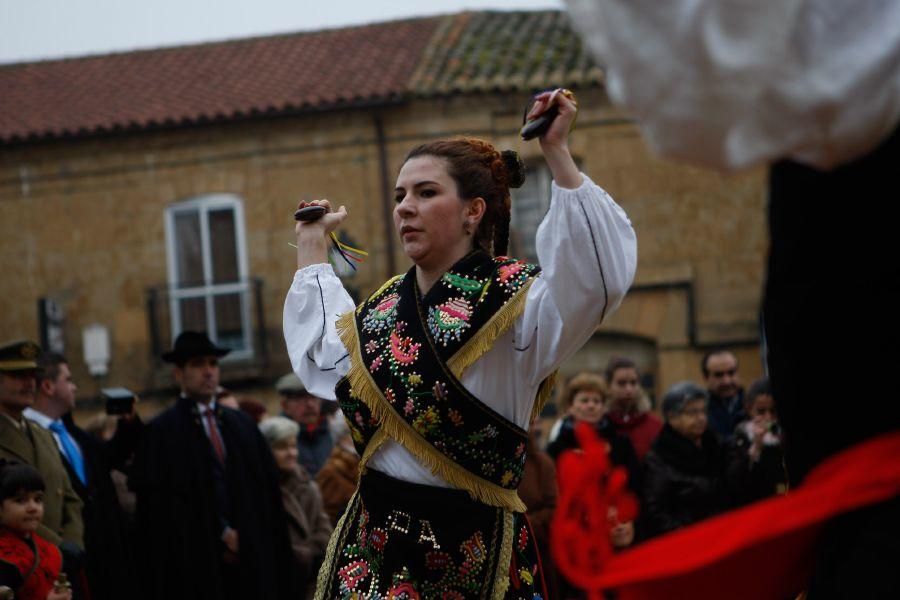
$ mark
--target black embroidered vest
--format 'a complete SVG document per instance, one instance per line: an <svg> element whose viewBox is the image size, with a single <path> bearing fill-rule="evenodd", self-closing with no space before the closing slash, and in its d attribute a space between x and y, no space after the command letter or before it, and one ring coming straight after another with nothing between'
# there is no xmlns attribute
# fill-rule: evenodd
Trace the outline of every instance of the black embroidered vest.
<svg viewBox="0 0 900 600"><path fill-rule="evenodd" d="M487 504L525 512L516 492L524 467L527 432L470 394L459 381L465 369L492 347L493 342L508 330L524 308L527 291L540 267L505 257L494 258L478 250L459 260L423 298L416 285L415 268L389 281L351 313L341 317L337 328L351 356L351 371L336 385L336 393L361 457L361 468L387 437L399 442L438 476ZM550 392L551 377L541 385L532 415L537 413Z"/></svg>

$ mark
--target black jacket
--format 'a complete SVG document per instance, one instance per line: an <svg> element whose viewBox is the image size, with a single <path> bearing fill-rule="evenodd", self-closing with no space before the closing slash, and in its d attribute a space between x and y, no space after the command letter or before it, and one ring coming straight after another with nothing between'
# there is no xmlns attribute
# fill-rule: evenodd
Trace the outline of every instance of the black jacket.
<svg viewBox="0 0 900 600"><path fill-rule="evenodd" d="M642 529L646 537L662 534L699 521L727 509L731 502L725 485L726 453L713 432L708 430L704 433L700 448L666 424L645 459L644 466L644 491L641 515Z"/></svg>
<svg viewBox="0 0 900 600"><path fill-rule="evenodd" d="M128 483L137 494L136 529L140 584L148 600L214 600L236 598L275 600L290 597L294 592L290 567L291 553L275 463L268 445L250 418L242 412L219 406L216 410L217 422L227 451L222 486L214 476L215 455L203 428L195 402L180 397L175 404L145 426ZM239 533L239 565L227 567L223 562L222 518ZM222 504L217 489L225 490L227 514L221 514Z"/></svg>
<svg viewBox="0 0 900 600"><path fill-rule="evenodd" d="M110 451L114 444L105 443L81 429L73 422L70 414L62 418L67 430L80 446L84 459L87 484L83 484L66 458L61 456L74 490L84 502L83 511L86 570L90 588L90 595L93 600L115 600L132 592L136 576L133 561L128 522L121 508L110 474L115 458Z"/></svg>
<svg viewBox="0 0 900 600"><path fill-rule="evenodd" d="M744 409L744 390L740 388L735 395L729 398L720 397L710 393L707 410L709 429L716 433L720 439L726 442L730 442L736 427L739 423L747 418Z"/></svg>
<svg viewBox="0 0 900 600"><path fill-rule="evenodd" d="M604 416L594 427L597 434L609 444L609 456L613 465L624 467L628 475L628 486L638 497L642 492L642 475L639 460L632 444L628 437L617 433L614 425ZM570 415L563 419L557 437L549 443L546 450L555 462L562 451L579 447L574 433L575 425L574 420Z"/></svg>
<svg viewBox="0 0 900 600"><path fill-rule="evenodd" d="M731 445L728 469L728 484L737 504L742 505L757 501L778 494L785 493L787 486L787 475L784 465L784 453L781 445L764 445L757 460L751 461L749 455L751 441L745 428L740 425L736 428Z"/></svg>
<svg viewBox="0 0 900 600"><path fill-rule="evenodd" d="M324 465L331 453L334 443L326 417L322 417L317 425L311 429L301 423L297 437L298 451L298 463L308 472L311 477L315 477Z"/></svg>

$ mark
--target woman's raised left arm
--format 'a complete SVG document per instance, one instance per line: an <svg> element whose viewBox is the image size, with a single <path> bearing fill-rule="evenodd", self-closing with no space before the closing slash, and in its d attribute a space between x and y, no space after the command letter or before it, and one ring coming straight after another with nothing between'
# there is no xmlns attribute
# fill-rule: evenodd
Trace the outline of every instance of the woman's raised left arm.
<svg viewBox="0 0 900 600"><path fill-rule="evenodd" d="M521 365L536 384L584 345L604 318L619 306L633 280L637 261L636 236L627 215L606 192L578 170L568 150L568 130L577 108L568 97L560 96L557 100L561 112L540 143L554 177L550 209L537 231L536 247L542 273L531 287L523 317L517 321L515 334L518 359L526 364Z"/></svg>

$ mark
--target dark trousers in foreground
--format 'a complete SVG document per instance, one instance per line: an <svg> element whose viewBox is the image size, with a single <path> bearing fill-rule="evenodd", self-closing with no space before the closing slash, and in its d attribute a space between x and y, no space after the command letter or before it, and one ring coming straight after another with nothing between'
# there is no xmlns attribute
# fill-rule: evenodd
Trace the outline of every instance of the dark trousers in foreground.
<svg viewBox="0 0 900 600"><path fill-rule="evenodd" d="M787 161L771 168L770 225L771 243L764 311L769 371L785 436L786 463L792 484L798 484L813 467L829 455L878 434L900 428L900 192L900 130L868 156L825 173ZM900 597L900 569L896 568L900 549L900 503L897 499L838 518L826 527L810 589L810 600L849 598L859 599Z"/></svg>

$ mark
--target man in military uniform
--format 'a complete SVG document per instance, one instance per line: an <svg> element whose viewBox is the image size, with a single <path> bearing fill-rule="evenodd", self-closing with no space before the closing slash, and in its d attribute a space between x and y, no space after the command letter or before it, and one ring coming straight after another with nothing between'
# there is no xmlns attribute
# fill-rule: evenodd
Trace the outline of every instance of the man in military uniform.
<svg viewBox="0 0 900 600"><path fill-rule="evenodd" d="M0 458L29 464L41 472L46 488L43 520L37 531L39 535L60 547L65 558L72 559L82 554L83 542L82 502L73 489L55 441L49 432L23 417L23 411L34 404L36 385L37 360L41 349L35 344L26 340L0 345Z"/></svg>

